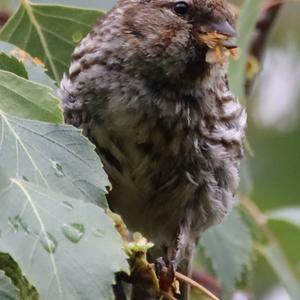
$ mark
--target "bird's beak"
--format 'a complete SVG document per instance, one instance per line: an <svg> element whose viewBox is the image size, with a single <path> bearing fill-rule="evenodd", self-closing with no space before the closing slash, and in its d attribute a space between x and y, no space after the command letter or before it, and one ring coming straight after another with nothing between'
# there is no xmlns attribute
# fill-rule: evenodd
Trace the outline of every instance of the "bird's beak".
<svg viewBox="0 0 300 300"><path fill-rule="evenodd" d="M203 36L203 34L207 34L208 36L213 37L213 35L218 39L219 37L220 44L224 47L228 49L233 49L237 48L236 41L237 34L236 31L232 25L227 21L221 21L223 22L219 22L211 23L201 28L200 33L201 31L200 36L204 37Z"/></svg>
<svg viewBox="0 0 300 300"><path fill-rule="evenodd" d="M237 34L236 35L236 31L231 24L227 21L222 21L224 22L218 22L210 24L208 27L209 28L211 32L215 32L222 35L226 36L230 38L235 38Z"/></svg>

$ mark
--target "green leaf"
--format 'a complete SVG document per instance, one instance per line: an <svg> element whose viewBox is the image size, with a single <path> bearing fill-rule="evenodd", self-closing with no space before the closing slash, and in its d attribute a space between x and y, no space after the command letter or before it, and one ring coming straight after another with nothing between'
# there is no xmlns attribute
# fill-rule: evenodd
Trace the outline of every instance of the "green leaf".
<svg viewBox="0 0 300 300"><path fill-rule="evenodd" d="M0 70L0 92L1 96L0 101L0 110L13 115L21 117L42 120L57 123L61 123L63 120L62 113L58 105L59 100L50 94L50 90L48 87L37 84L22 78L12 73Z"/></svg>
<svg viewBox="0 0 300 300"><path fill-rule="evenodd" d="M104 14L95 10L81 9L56 5L37 5L31 4L26 0L21 0L21 4L18 10L15 14L6 24L0 32L0 40L9 42L19 47L44 62L52 78L59 82L62 77L63 73L67 71L71 55L76 44L83 37L90 31L91 27L99 16Z"/></svg>
<svg viewBox="0 0 300 300"><path fill-rule="evenodd" d="M298 300L300 293L300 285L294 272L285 257L280 248L276 245L271 244L263 248L259 249L260 253L265 256L270 265L286 288L292 300Z"/></svg>
<svg viewBox="0 0 300 300"><path fill-rule="evenodd" d="M0 115L0 161L8 177L22 178L26 180L60 192L70 196L99 204L103 207L107 207L105 196L106 192L106 188L109 184L107 176L101 167L101 162L99 158L93 150L93 146L86 138L82 136L81 131L69 125L59 125L30 120L20 119L4 114Z"/></svg>
<svg viewBox="0 0 300 300"><path fill-rule="evenodd" d="M18 294L18 300L26 299L27 300L38 300L38 295L35 289L28 281L23 275L23 274L20 268L14 260L8 255L4 253L0 253L0 269L4 271L5 275L10 279L17 290ZM1 172L1 166L0 169L0 179L4 179L3 178L4 173ZM1 190L3 186L0 186L0 192ZM1 296L0 299L2 299Z"/></svg>
<svg viewBox="0 0 300 300"><path fill-rule="evenodd" d="M47 75L47 69L46 69L42 66L35 63L35 61L31 58L27 59L29 60L24 61L24 64L27 71L28 72L29 80L34 82L37 83L48 86L51 90L51 93L55 96L57 96L57 87L55 83L52 79L52 78Z"/></svg>
<svg viewBox="0 0 300 300"><path fill-rule="evenodd" d="M16 178L10 178L8 184L0 192L0 227L2 231L2 236L0 240L0 251L10 254L21 268L24 275L36 288L42 300L83 300L113 299L111 286L114 280L114 273L122 270L129 272L121 238L115 229L113 222L98 206L62 195Z"/></svg>
<svg viewBox="0 0 300 300"><path fill-rule="evenodd" d="M4 272L2 271L0 271L0 299L3 300L18 300L18 292L16 288L10 278L6 276Z"/></svg>
<svg viewBox="0 0 300 300"><path fill-rule="evenodd" d="M14 73L15 74L26 79L28 79L28 75L24 65L19 60L12 56L9 56L4 53L0 51L0 70L2 70Z"/></svg>
<svg viewBox="0 0 300 300"><path fill-rule="evenodd" d="M264 2L260 0L245 0L243 6L242 6L238 24L238 44L241 49L241 55L238 61L231 61L229 69L229 80L231 88L234 93L241 102L245 102L245 76L246 66L248 59L248 51L252 36L254 30L258 15Z"/></svg>
<svg viewBox="0 0 300 300"><path fill-rule="evenodd" d="M286 207L270 211L267 212L266 215L268 219L268 220L272 220L283 221L292 224L292 225L297 227L300 228L300 207L294 206L296 207Z"/></svg>
<svg viewBox="0 0 300 300"><path fill-rule="evenodd" d="M223 223L207 230L203 235L201 241L201 245L203 246L205 255L211 260L212 266L222 286L226 292L231 292L234 290L235 284L241 277L243 272L250 262L252 250L252 239L248 227L246 226L237 210L233 210L226 218Z"/></svg>
<svg viewBox="0 0 300 300"><path fill-rule="evenodd" d="M46 74L47 70L40 64L29 55L29 54L15 46L9 43L0 41L0 50L9 56L13 56L18 60L22 62L25 67L28 78L31 81L33 81L47 86L53 90L51 93L56 94L57 90L57 86L56 86L54 81Z"/></svg>

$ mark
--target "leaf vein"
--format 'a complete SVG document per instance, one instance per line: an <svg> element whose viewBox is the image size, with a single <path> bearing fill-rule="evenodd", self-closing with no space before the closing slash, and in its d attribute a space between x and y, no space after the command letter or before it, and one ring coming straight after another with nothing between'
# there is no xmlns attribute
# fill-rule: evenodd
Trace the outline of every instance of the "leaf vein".
<svg viewBox="0 0 300 300"><path fill-rule="evenodd" d="M28 157L35 170L38 172L42 180L43 180L47 187L48 187L48 184L45 178L42 173L38 167L35 163L33 159L25 146L21 139L16 132L4 114L2 114L2 118L5 122L7 126L10 130L15 138L16 139L17 139L23 149L25 153Z"/></svg>
<svg viewBox="0 0 300 300"><path fill-rule="evenodd" d="M50 240L49 240L45 226L43 222L31 196L24 186L19 181L15 179L11 179L12 182L22 191L31 207L35 216L36 216L47 244L49 248L50 246ZM59 293L62 294L62 290L60 282L59 275L57 270L55 258L53 254L54 253L49 252L50 257L52 266L53 267L53 271L56 277L57 285L58 285Z"/></svg>
<svg viewBox="0 0 300 300"><path fill-rule="evenodd" d="M59 16L54 16L40 11L36 9L34 9L36 15L38 15L54 19L63 20L69 21L69 22L77 24L83 26L87 27L89 30L91 27L91 25L90 24L81 22L75 19Z"/></svg>
<svg viewBox="0 0 300 300"><path fill-rule="evenodd" d="M12 29L10 33L7 37L6 40L9 41L11 40L11 36L12 37L19 27L19 26L23 19L25 13L25 9L24 11L23 9L20 17L14 28Z"/></svg>
<svg viewBox="0 0 300 300"><path fill-rule="evenodd" d="M73 43L69 40L63 37L52 31L51 31L40 25L40 26L42 30L43 31L49 34L66 43L73 48L75 47L75 44Z"/></svg>
<svg viewBox="0 0 300 300"><path fill-rule="evenodd" d="M67 152L71 154L78 159L85 165L89 167L93 167L91 165L87 164L85 160L79 155L75 152L70 149L69 149L63 144L58 143L57 141L44 135L37 132L29 128L22 126L22 125L15 122L16 126L17 126L38 136L45 139L59 147L63 149ZM11 122L14 123L14 121Z"/></svg>

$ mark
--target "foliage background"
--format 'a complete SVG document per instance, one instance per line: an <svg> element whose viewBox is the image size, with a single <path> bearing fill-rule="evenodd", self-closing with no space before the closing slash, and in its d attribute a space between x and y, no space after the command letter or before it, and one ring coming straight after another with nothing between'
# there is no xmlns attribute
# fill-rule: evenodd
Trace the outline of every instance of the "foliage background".
<svg viewBox="0 0 300 300"><path fill-rule="evenodd" d="M289 3L283 10L277 22L272 34L267 53L263 71L257 81L253 95L247 102L249 117L248 139L253 150L254 156L248 155L243 167L241 192L251 198L264 213L285 206L300 206L300 184L299 180L300 160L300 88L299 84L300 68L300 24L298 16L300 12L300 5L296 3ZM240 289L245 292L235 294L236 299L247 299L247 294L253 295L253 299L274 300L284 300L289 298L277 277L263 257L257 252L253 252L250 270L241 280ZM289 222L271 221L269 225L272 231L276 233L277 238L300 282L300 237L299 226L294 226ZM80 0L56 0L57 3L87 7L107 9L113 5L113 1L95 0L84 1ZM16 8L17 1L1 0L0 9L5 8L12 10ZM199 256L199 260L195 263L203 267L203 257ZM295 218L300 222L300 214L298 210ZM39 2L54 2L46 0L40 0ZM210 271L210 266L204 266ZM235 1L239 3L243 1Z"/></svg>

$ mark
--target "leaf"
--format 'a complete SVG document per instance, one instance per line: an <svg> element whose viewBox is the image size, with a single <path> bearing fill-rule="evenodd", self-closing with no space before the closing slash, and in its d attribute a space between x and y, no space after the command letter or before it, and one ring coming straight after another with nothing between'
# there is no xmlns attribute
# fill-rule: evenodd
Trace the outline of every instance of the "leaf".
<svg viewBox="0 0 300 300"><path fill-rule="evenodd" d="M52 94L57 97L57 87L54 81L47 74L47 69L46 69L41 65L37 64L32 58L30 58L24 62L27 72L28 72L29 80L34 82L37 83L48 86L51 90L51 94Z"/></svg>
<svg viewBox="0 0 300 300"><path fill-rule="evenodd" d="M277 245L271 244L263 248L259 249L261 254L265 257L279 278L286 288L292 300L298 300L300 293L300 285L292 269L281 250Z"/></svg>
<svg viewBox="0 0 300 300"><path fill-rule="evenodd" d="M24 275L36 288L42 300L84 300L113 299L111 286L114 280L114 273L123 270L128 272L128 268L125 253L122 249L123 244L120 236L117 232L111 219L105 214L103 210L93 204L68 197L15 178L11 178L9 183L0 192L0 227L2 231L2 236L0 240L0 251L10 254L21 268Z"/></svg>
<svg viewBox="0 0 300 300"><path fill-rule="evenodd" d="M27 75L27 78L31 81L45 85L52 89L52 94L56 95L57 91L57 87L54 82L46 73L47 70L44 67L39 61L32 58L28 53L9 43L3 42L0 41L0 50L9 56L14 57L18 60L22 62L25 67Z"/></svg>
<svg viewBox="0 0 300 300"><path fill-rule="evenodd" d="M3 114L0 114L0 161L2 165L9 177L23 178L23 179L54 190L75 198L85 199L87 201L97 203L103 207L107 207L107 203L105 198L106 188L109 184L107 176L103 170L100 159L93 150L93 146L86 138L82 136L80 130L68 125L59 125L30 120L20 119Z"/></svg>
<svg viewBox="0 0 300 300"><path fill-rule="evenodd" d="M10 19L3 28L0 33L0 40L9 42L24 50L44 62L51 76L58 83L62 77L63 73L67 71L71 55L76 44L90 31L91 27L99 16L104 13L94 10L81 9L56 5L35 5L28 2L28 0L21 0L21 4L17 12Z"/></svg>
<svg viewBox="0 0 300 300"><path fill-rule="evenodd" d="M231 88L234 93L241 102L245 102L245 86L244 88L245 80L245 76L246 66L248 59L248 51L254 28L256 23L257 17L264 2L260 0L245 0L245 1L241 9L238 25L238 39L237 43L241 49L241 55L238 61L231 61L229 69L229 80Z"/></svg>
<svg viewBox="0 0 300 300"><path fill-rule="evenodd" d="M50 90L48 87L37 84L22 78L12 73L0 70L0 92L1 96L0 101L0 109L7 113L9 113L16 116L41 120L57 123L61 123L63 119L61 110L58 105L59 101L57 98L50 94Z"/></svg>
<svg viewBox="0 0 300 300"><path fill-rule="evenodd" d="M299 228L300 228L300 207L294 206L296 207L286 207L270 211L267 212L266 215L269 221L270 220L274 220L283 221L291 224Z"/></svg>
<svg viewBox="0 0 300 300"><path fill-rule="evenodd" d="M205 255L210 258L213 268L225 291L230 292L234 291L235 284L241 277L243 272L250 262L252 250L252 239L249 230L241 218L237 210L233 210L228 217L227 216L223 223L207 230L204 234L201 240L201 245L203 246Z"/></svg>
<svg viewBox="0 0 300 300"><path fill-rule="evenodd" d="M14 73L15 74L26 79L28 79L28 75L26 70L23 64L18 60L15 57L6 55L6 54L0 51L0 70L2 70Z"/></svg>
<svg viewBox="0 0 300 300"><path fill-rule="evenodd" d="M9 277L6 276L4 272L0 270L0 299L3 300L18 300L18 292L16 288Z"/></svg>
<svg viewBox="0 0 300 300"><path fill-rule="evenodd" d="M0 269L4 271L5 275L10 279L17 290L18 294L18 300L26 299L27 300L38 300L38 295L34 287L33 288L25 277L24 277L22 272L20 268L17 264L9 255L2 253L0 253ZM3 174L0 167L0 179ZM1 190L1 185L0 187L0 192ZM1 296L0 299L2 299Z"/></svg>

